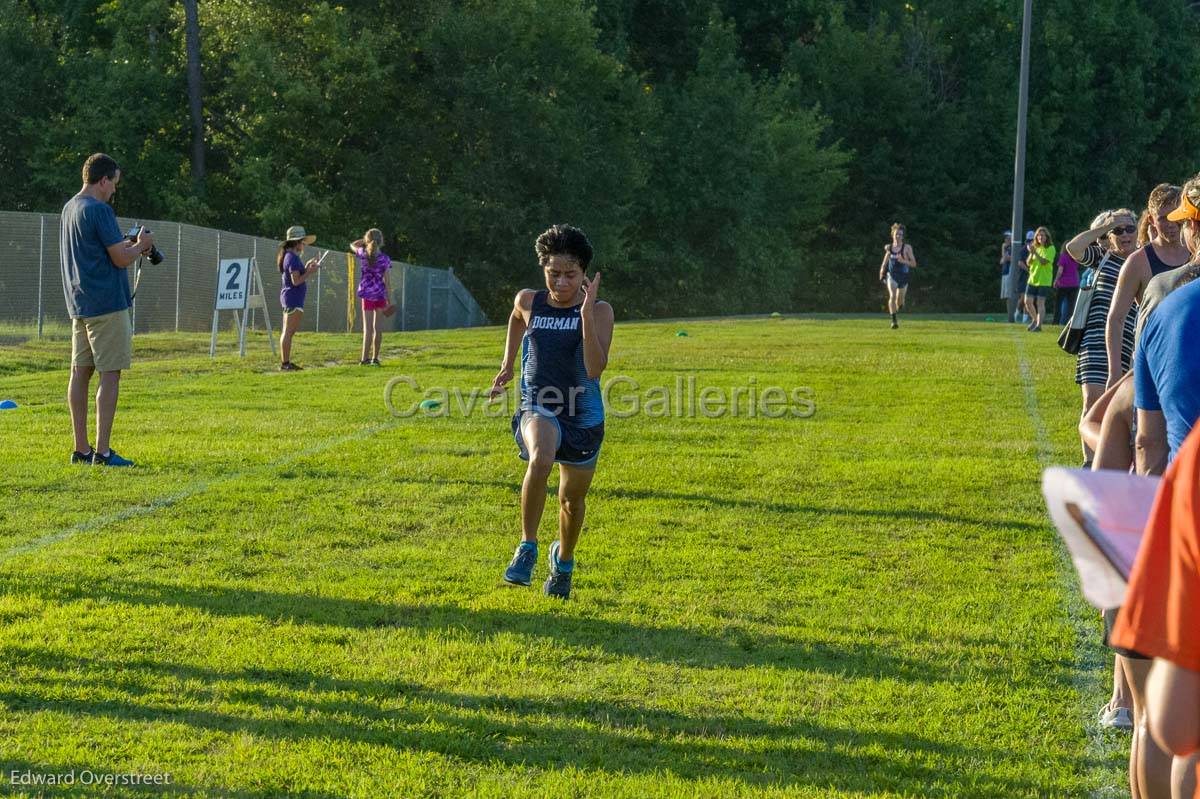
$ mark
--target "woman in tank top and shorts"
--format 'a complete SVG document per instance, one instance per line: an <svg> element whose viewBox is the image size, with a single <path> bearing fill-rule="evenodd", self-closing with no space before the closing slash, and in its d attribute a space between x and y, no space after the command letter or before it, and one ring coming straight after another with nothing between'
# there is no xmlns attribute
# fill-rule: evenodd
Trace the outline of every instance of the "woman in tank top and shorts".
<svg viewBox="0 0 1200 799"><path fill-rule="evenodd" d="M589 281L585 275L594 251L584 232L568 225L555 225L538 237L535 247L546 288L539 290L525 289L517 293L509 320L502 366L492 383L491 394L496 397L512 379L518 343L521 351L520 403L511 425L520 458L528 462L521 493L522 538L503 577L507 585L530 585L538 550L538 530L545 503L547 480L554 464L559 464L559 538L550 547L544 595L564 600L569 597L574 567L574 553L584 520L585 498L593 478L604 435L604 409L599 380L607 362L613 331L613 308L599 299L600 272Z"/></svg>
<svg viewBox="0 0 1200 799"><path fill-rule="evenodd" d="M916 261L911 246L905 242L905 227L899 223L894 223L891 227L892 242L884 247L884 256L880 266L880 281L886 281L888 292L888 309L891 319L891 329L898 328L898 314L904 304L907 289L909 284L910 270L916 267Z"/></svg>

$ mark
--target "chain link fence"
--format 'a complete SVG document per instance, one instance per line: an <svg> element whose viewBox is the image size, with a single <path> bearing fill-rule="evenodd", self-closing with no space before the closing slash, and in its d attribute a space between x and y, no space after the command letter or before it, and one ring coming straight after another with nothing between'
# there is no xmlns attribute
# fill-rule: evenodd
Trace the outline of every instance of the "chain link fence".
<svg viewBox="0 0 1200 799"><path fill-rule="evenodd" d="M153 232L158 248L166 258L156 266L143 259L140 273L131 266L131 285L138 280L133 312L135 333L174 331L205 332L212 329L219 259L256 259L272 328L278 332L282 314L277 298L281 283L275 260L280 241L170 222L117 217L123 231L142 224ZM46 328L69 329L70 321L64 300L59 248L60 215L0 211L0 322L20 327L36 327L39 337ZM435 269L393 261L391 284L397 314L383 320L393 331L467 327L489 324L479 305L450 269ZM354 329L362 312L355 294L357 279L355 259L348 252L312 246L305 251L303 258L327 256L310 287L301 329L319 332L347 332ZM232 314L223 315L220 324L232 324Z"/></svg>

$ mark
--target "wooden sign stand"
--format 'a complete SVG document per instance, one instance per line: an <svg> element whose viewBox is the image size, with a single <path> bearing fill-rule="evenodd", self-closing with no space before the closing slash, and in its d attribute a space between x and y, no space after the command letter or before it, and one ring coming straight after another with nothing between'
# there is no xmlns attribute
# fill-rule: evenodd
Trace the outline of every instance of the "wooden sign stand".
<svg viewBox="0 0 1200 799"><path fill-rule="evenodd" d="M268 309L263 291L263 283L256 258L252 257L248 259L225 259L219 263L217 300L214 306L212 333L210 344L210 357L215 357L220 310L232 310L239 330L239 356L245 358L246 329L255 310L261 309L273 355L277 355L276 347ZM243 263L247 265L245 280L249 283L244 290L239 290L236 271ZM240 296L232 297L224 296L223 283L226 290L235 292Z"/></svg>

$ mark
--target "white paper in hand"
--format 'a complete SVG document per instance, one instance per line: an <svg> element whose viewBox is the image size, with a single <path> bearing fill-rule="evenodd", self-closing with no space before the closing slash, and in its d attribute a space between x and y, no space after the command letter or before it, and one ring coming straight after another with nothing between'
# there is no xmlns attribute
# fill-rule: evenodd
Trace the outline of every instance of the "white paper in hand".
<svg viewBox="0 0 1200 799"><path fill-rule="evenodd" d="M1070 553L1074 565L1081 578L1083 594L1089 603L1100 609L1116 608L1122 604L1128 579L1158 487L1160 479L1107 470L1095 471L1054 467L1044 471L1042 488L1052 518Z"/></svg>

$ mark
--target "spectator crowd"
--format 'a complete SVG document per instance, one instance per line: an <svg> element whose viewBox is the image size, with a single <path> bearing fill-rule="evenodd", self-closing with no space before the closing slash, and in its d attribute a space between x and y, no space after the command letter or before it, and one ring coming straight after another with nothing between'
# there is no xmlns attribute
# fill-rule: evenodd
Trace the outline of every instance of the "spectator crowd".
<svg viewBox="0 0 1200 799"><path fill-rule="evenodd" d="M1198 174L1181 187L1163 183L1152 190L1141 215L1127 208L1103 211L1057 253L1045 227L1027 233L1026 243L1015 251L1008 236L1001 254L1001 268L1010 272L1031 332L1040 329L1044 299L1055 289L1055 322L1065 325L1079 302L1079 316L1087 311L1076 355L1076 382L1081 388L1082 412L1079 426L1084 467L1162 476L1122 606L1103 611L1105 641L1115 654L1112 698L1099 712L1101 726L1131 731L1129 782L1133 799L1179 799L1197 797L1200 739L1200 432L1193 428L1200 411L1200 253L1200 178ZM1047 263L1057 265L1051 278Z"/></svg>

